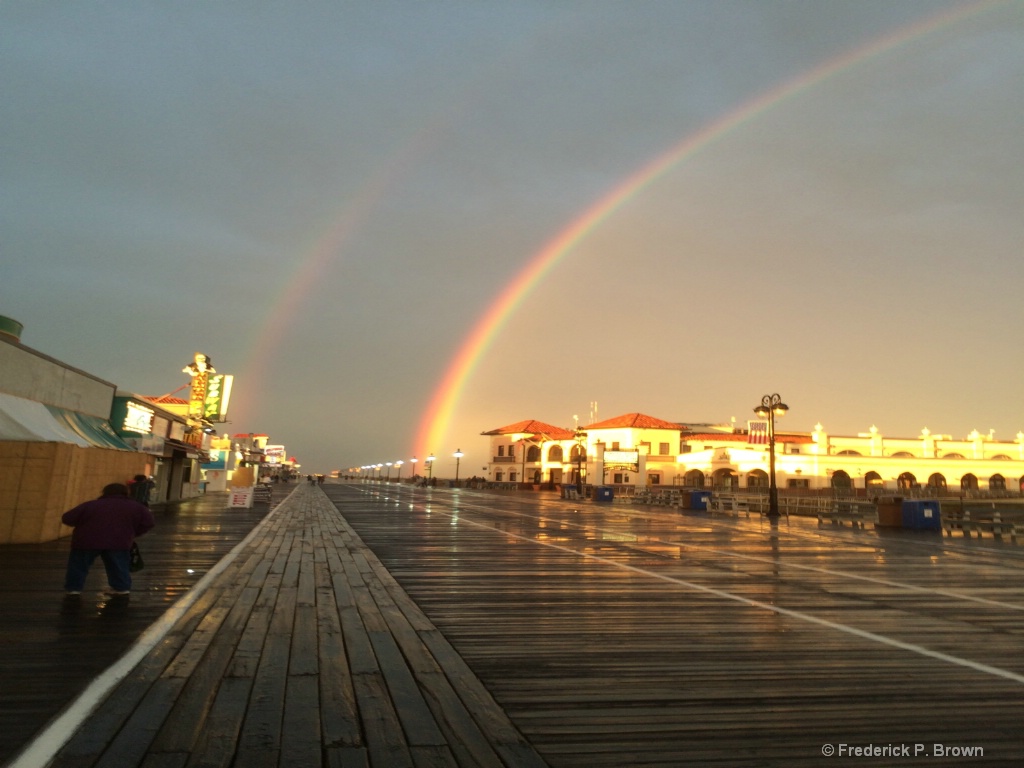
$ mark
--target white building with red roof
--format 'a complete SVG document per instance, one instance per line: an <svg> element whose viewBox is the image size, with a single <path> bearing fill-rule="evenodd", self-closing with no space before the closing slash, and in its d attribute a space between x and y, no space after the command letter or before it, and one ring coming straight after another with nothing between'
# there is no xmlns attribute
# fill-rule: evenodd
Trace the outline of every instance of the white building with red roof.
<svg viewBox="0 0 1024 768"><path fill-rule="evenodd" d="M767 490L769 482L769 455L767 442L754 421L745 426L681 423L638 413L628 413L573 429L528 419L481 433L490 439L489 481L506 486L556 487L563 484L609 485L628 495L638 487L665 486L727 490ZM1024 433L1018 432L1013 441L996 440L993 433L973 432L962 440L924 430L915 438L886 437L875 427L853 436L833 436L819 423L812 432L775 431L776 478L779 488L793 492L835 490L869 496L885 494L937 496L948 493L987 496L1019 495L1024 484Z"/></svg>

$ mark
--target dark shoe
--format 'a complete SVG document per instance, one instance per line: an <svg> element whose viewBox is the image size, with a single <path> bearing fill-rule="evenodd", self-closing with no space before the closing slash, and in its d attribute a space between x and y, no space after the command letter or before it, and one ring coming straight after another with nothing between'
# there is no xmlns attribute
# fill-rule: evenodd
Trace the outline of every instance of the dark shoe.
<svg viewBox="0 0 1024 768"><path fill-rule="evenodd" d="M130 594L129 590L120 591L114 590L107 590L106 594L113 596L125 596Z"/></svg>

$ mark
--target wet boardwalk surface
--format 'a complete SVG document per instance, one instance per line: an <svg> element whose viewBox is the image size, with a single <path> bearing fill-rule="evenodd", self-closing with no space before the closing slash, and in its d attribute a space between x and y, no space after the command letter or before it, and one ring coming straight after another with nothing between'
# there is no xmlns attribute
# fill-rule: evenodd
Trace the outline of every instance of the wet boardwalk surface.
<svg viewBox="0 0 1024 768"><path fill-rule="evenodd" d="M154 506L157 527L139 540L147 568L133 576L133 593L128 600L110 598L103 593L108 587L101 562L94 563L81 598L64 599L62 586L70 539L38 545L5 545L0 548L0 763L7 760L88 683L127 651L142 633L205 576L265 516L272 505L226 511L227 494L213 494L184 502ZM285 494L277 493L278 502Z"/></svg>
<svg viewBox="0 0 1024 768"><path fill-rule="evenodd" d="M541 754L554 766L683 765L764 766L864 764L865 758L838 754L850 747L906 748L911 757L878 755L872 764L957 764L968 758L999 765L1024 765L1024 549L1014 544L930 533L841 527L797 518L773 528L760 519L725 518L646 507L610 506L471 494L422 494L361 486L363 499L342 488L328 489L348 521L470 665ZM963 748L984 750L984 759L957 756Z"/></svg>
<svg viewBox="0 0 1024 768"><path fill-rule="evenodd" d="M360 765L742 766L1024 764L1024 546L994 540L834 526L800 518L772 527L761 519L725 518L665 509L402 486L327 484L322 490L301 488L262 523L248 542L69 741L53 765L169 766ZM55 655L49 675L41 666L35 673L52 684L70 660ZM67 647L87 629L72 624ZM876 750L871 757L842 754L856 748ZM0 699L10 707L7 678Z"/></svg>

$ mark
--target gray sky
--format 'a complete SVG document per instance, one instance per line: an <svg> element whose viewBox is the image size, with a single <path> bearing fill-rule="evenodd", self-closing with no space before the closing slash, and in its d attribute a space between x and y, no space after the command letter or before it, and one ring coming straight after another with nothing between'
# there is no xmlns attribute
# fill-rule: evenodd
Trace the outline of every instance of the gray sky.
<svg viewBox="0 0 1024 768"><path fill-rule="evenodd" d="M478 473L487 455L483 431L530 418L568 427L580 422L636 411L683 422L746 421L763 394L778 391L791 407L783 427L856 434L874 424L890 436L916 436L923 427L960 438L974 428L1008 440L1024 426L1020 405L1021 251L1024 235L1024 2L866 0L435 2L6 3L0 4L0 313L24 323L23 343L141 394L164 394L188 383L181 369L200 350L237 381L229 431L267 433L315 472L437 453L439 474L452 474L454 449L466 451L462 474ZM433 401L471 332L535 257L634 175L702 131L708 139L620 202L526 291L477 359L449 419L420 444Z"/></svg>

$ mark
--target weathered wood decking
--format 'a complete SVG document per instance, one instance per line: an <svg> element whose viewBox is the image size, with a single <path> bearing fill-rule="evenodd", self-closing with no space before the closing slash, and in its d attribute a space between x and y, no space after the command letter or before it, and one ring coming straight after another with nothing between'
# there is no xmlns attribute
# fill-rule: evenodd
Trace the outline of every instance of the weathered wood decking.
<svg viewBox="0 0 1024 768"><path fill-rule="evenodd" d="M736 766L962 764L966 757L936 754L937 748L983 750L982 765L1020 765L1024 759L1024 597L1021 586L1024 549L1012 542L823 524L808 518L779 523L636 506L403 486L327 484L322 490L303 487L264 522L240 553L68 743L55 766L366 765ZM864 746L909 750L910 757L852 757L841 750Z"/></svg>
<svg viewBox="0 0 1024 768"><path fill-rule="evenodd" d="M553 501L465 493L432 495L364 486L361 492L377 503L353 497L352 488L328 488L342 513L504 706L510 717L553 766L685 765L764 766L863 764L863 758L825 757L828 746L907 745L913 758L880 759L874 764L951 764L935 747L984 749L984 764L1024 764L1024 549L1008 542L943 537L940 533L844 527L795 518L774 528L762 519L730 518L639 507Z"/></svg>
<svg viewBox="0 0 1024 768"><path fill-rule="evenodd" d="M158 645L97 709L57 756L54 766L320 766L540 766L544 764L468 668L351 530L319 488L301 486L269 516L224 570Z"/></svg>

